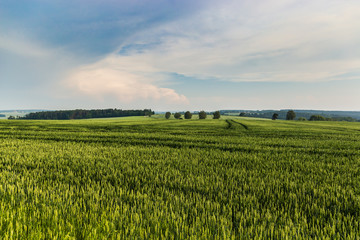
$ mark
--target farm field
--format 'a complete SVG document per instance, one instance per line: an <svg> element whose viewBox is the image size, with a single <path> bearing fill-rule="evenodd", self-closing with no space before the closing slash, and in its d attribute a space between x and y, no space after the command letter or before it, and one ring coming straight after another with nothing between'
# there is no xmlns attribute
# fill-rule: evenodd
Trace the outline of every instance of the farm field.
<svg viewBox="0 0 360 240"><path fill-rule="evenodd" d="M137 117L62 121L0 120L0 238L5 239L232 239L359 239L360 231L360 123L338 122L307 122L228 117L217 120L167 120L156 116L151 118Z"/></svg>

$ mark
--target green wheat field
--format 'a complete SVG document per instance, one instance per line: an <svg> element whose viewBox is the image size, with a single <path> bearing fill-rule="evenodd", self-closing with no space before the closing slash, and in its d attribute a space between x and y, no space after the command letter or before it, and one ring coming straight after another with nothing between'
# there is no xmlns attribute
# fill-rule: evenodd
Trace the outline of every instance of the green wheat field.
<svg viewBox="0 0 360 240"><path fill-rule="evenodd" d="M166 120L162 115L149 118L139 117L129 117L112 119L54 121L0 120L0 239L359 239L360 233L360 123L338 122L312 122L269 120L234 117L200 120Z"/></svg>

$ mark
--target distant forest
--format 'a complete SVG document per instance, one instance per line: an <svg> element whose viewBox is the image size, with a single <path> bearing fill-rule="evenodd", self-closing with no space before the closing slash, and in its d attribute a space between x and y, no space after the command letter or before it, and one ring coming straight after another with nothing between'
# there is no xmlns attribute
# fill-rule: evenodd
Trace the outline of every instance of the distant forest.
<svg viewBox="0 0 360 240"><path fill-rule="evenodd" d="M296 114L296 119L300 118L304 118L309 119L313 115L318 115L323 116L326 120L339 121L347 121L351 122L360 121L360 112L356 111L333 111L311 110L293 110ZM289 110L288 109L284 110L222 110L220 111L222 115L240 116L249 117L266 118L271 119L274 113L278 113L278 119L286 119L286 115Z"/></svg>
<svg viewBox="0 0 360 240"><path fill-rule="evenodd" d="M150 109L138 110L132 110L110 109L106 109L86 110L78 109L76 110L69 110L49 111L35 112L27 114L23 117L18 118L20 119L24 119L59 120L80 119L97 118L108 118L115 117L138 116L149 116L155 113Z"/></svg>

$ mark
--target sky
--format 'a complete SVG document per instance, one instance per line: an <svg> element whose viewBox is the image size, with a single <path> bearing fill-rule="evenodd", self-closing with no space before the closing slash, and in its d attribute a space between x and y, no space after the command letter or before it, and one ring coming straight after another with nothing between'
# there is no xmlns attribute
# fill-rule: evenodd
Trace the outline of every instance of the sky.
<svg viewBox="0 0 360 240"><path fill-rule="evenodd" d="M157 111L239 109L304 109L360 111L360 1L356 0L192 0L71 0L0 0L0 110L19 109L90 109L103 108L136 109L150 108Z"/></svg>

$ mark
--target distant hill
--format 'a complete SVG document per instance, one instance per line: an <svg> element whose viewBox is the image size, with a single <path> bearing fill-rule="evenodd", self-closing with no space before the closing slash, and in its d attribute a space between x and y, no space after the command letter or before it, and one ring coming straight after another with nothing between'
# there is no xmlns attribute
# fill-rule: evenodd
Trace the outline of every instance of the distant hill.
<svg viewBox="0 0 360 240"><path fill-rule="evenodd" d="M46 111L48 110L34 109L29 109L31 110L27 109L29 110L0 110L0 113L10 113L14 112L25 113L35 112Z"/></svg>
<svg viewBox="0 0 360 240"><path fill-rule="evenodd" d="M308 119L313 115L320 115L327 118L334 120L345 121L360 121L360 111L336 111L314 110L294 110L296 114L296 119L302 117ZM273 114L276 113L278 114L278 119L286 119L286 115L289 109L283 109L281 110L222 110L220 111L222 115L228 115L239 116L241 112L247 117L267 118L271 119Z"/></svg>
<svg viewBox="0 0 360 240"><path fill-rule="evenodd" d="M35 109L32 109L28 110L0 110L0 118L6 118L10 116L18 117L22 117L29 113L36 112L47 111L45 110Z"/></svg>

